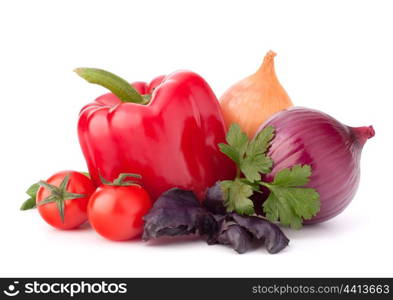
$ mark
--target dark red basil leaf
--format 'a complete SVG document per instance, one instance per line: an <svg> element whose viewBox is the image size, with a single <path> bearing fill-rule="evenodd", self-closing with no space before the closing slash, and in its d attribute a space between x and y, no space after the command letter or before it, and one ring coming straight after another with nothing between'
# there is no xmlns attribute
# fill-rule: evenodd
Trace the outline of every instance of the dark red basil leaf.
<svg viewBox="0 0 393 300"><path fill-rule="evenodd" d="M223 205L224 197L223 192L220 183L220 181L217 181L213 186L207 189L206 193L206 197L204 203L204 205L211 213L216 214L224 215L227 213L224 204Z"/></svg>
<svg viewBox="0 0 393 300"><path fill-rule="evenodd" d="M260 240L264 240L265 245L269 253L274 254L279 252L285 248L289 244L289 240L277 225L272 223L267 220L260 217L254 216L241 216L237 214L232 214L231 216L236 223L249 231L255 238Z"/></svg>
<svg viewBox="0 0 393 300"><path fill-rule="evenodd" d="M142 239L146 241L164 236L179 236L183 235L196 234L200 236L206 236L208 245L219 244L228 245L239 253L243 253L257 246L259 241L265 241L266 246L269 253L277 253L286 247L289 241L278 226L262 218L251 216L240 216L234 213L228 214L214 214L211 212L220 212L219 205L208 206L214 209L210 212L201 205L193 192L182 190L177 188L173 188L162 194L157 200L148 214L144 216L145 224ZM211 197L212 203L218 199L222 201L222 197L218 193Z"/></svg>
<svg viewBox="0 0 393 300"><path fill-rule="evenodd" d="M148 214L144 216L145 224L142 239L145 241L163 236L176 236L192 234L206 235L211 236L217 232L217 224L212 215L207 212L200 204L193 192L182 190L177 188L173 188L163 193L157 200Z"/></svg>
<svg viewBox="0 0 393 300"><path fill-rule="evenodd" d="M232 222L233 223L229 225L218 235L217 240L219 244L228 245L240 254L247 252L251 248L253 247L253 238L251 234L245 229L237 224Z"/></svg>

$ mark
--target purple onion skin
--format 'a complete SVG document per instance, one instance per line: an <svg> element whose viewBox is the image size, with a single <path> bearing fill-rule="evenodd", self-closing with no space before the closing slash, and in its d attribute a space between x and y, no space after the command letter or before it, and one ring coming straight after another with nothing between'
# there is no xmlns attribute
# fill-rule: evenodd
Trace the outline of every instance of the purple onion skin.
<svg viewBox="0 0 393 300"><path fill-rule="evenodd" d="M319 223L330 219L342 212L348 205L353 198L359 185L360 171L360 158L362 149L367 139L373 137L375 133L373 127L350 127L342 124L330 116L317 110L299 107L293 107L277 113L269 119L258 129L257 133L264 127L271 125L275 128L275 137L267 154L275 161L271 174L266 175L265 180L272 181L275 174L282 169L292 167L298 164L307 164L312 166L312 175L308 186L316 189L320 195L321 208L315 217L309 220L305 220L303 224L310 224Z"/></svg>

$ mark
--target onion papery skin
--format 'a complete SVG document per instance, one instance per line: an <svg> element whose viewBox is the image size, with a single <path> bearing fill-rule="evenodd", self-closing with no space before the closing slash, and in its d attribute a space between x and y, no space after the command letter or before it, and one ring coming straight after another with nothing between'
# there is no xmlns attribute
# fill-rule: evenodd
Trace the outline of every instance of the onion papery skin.
<svg viewBox="0 0 393 300"><path fill-rule="evenodd" d="M360 176L360 159L363 146L367 139L374 136L374 130L372 126L366 127L348 127L325 113L311 109L299 107L292 107L274 115L263 124L257 132L267 126L272 125L275 129L275 136L267 153L274 161L272 172L264 177L267 182L272 181L276 173L285 168L289 168L299 164L303 165L308 164L312 169L312 175L307 186L316 189L320 195L321 209L311 220L304 220L304 224L319 223L330 219L342 212L348 205L353 198L358 188Z"/></svg>
<svg viewBox="0 0 393 300"><path fill-rule="evenodd" d="M251 139L261 124L274 114L282 110L294 106L287 93L279 81L275 71L274 60L276 53L270 50L265 56L262 64L256 72L233 85L224 93L220 99L221 110L228 129L234 123L238 124Z"/></svg>

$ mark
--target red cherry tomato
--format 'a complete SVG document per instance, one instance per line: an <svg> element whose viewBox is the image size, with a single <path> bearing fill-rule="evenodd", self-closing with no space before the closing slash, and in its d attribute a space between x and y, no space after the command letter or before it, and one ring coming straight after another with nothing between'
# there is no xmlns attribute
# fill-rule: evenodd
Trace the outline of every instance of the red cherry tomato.
<svg viewBox="0 0 393 300"><path fill-rule="evenodd" d="M152 202L147 192L140 185L128 185L130 186L109 185L105 184L101 186L91 195L88 206L88 211L89 221L93 228L102 236L108 239L117 241L135 238L140 236L143 230L143 216L148 212L152 205Z"/></svg>
<svg viewBox="0 0 393 300"><path fill-rule="evenodd" d="M87 176L75 171L63 171L55 174L46 181L40 181L41 186L38 191L36 197L36 202L38 210L41 216L47 223L56 228L61 229L72 229L78 227L82 224L87 221L87 207L89 196L95 191L95 186Z"/></svg>

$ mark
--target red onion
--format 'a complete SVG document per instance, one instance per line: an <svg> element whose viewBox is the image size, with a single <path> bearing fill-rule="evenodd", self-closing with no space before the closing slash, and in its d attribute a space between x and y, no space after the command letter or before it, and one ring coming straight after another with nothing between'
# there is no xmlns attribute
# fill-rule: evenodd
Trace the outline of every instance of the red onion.
<svg viewBox="0 0 393 300"><path fill-rule="evenodd" d="M282 169L299 164L307 164L312 166L312 175L308 186L316 189L320 193L321 208L318 214L310 220L303 222L307 224L323 222L337 215L345 209L354 196L359 184L361 151L367 139L373 137L375 133L373 127L350 127L342 124L330 116L319 111L300 107L292 107L274 115L259 128L258 132L265 126L272 125L277 130L268 153L274 161L272 172L265 177L266 181L271 181L276 173Z"/></svg>

